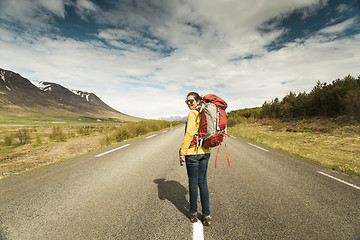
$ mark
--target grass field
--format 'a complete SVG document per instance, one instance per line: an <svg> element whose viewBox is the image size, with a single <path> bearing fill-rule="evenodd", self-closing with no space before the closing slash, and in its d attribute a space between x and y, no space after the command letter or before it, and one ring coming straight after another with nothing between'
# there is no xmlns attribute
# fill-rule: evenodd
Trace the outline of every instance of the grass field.
<svg viewBox="0 0 360 240"><path fill-rule="evenodd" d="M342 171L360 176L360 125L349 125L341 126L331 119L314 119L310 120L302 120L290 122L282 122L278 120L245 120L241 123L229 128L228 133L245 138L262 144L269 147L287 152L291 154L316 162L322 165Z"/></svg>
<svg viewBox="0 0 360 240"><path fill-rule="evenodd" d="M74 124L85 124L100 123L119 122L118 120L109 118L108 119L104 118L93 118L84 116L80 117L54 116L50 117L45 115L42 116L37 114L32 115L28 114L25 116L21 116L17 115L11 116L0 116L0 126L5 127L11 125L22 125L26 126L33 125L41 126L46 125L51 125L55 124L62 125L67 124L65 125Z"/></svg>
<svg viewBox="0 0 360 240"><path fill-rule="evenodd" d="M0 178L41 166L42 166L77 156L84 153L144 135L180 124L182 122L152 121L143 121L127 123L116 123L112 122L106 123L71 125L55 124L47 126L20 126L8 125L0 127Z"/></svg>

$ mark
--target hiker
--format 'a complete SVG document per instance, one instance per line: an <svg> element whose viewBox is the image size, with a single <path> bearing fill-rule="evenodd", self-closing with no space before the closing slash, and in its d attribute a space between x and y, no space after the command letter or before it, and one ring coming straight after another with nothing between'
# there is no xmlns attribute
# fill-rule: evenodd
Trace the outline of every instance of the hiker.
<svg viewBox="0 0 360 240"><path fill-rule="evenodd" d="M180 151L180 164L186 164L186 167L188 176L190 200L190 209L188 215L192 223L197 222L197 206L198 186L200 190L200 196L202 207L202 221L205 226L209 226L211 223L209 204L209 194L207 182L207 169L210 156L210 149L199 146L201 147L191 145L195 134L197 134L199 130L200 120L200 116L199 111L201 98L199 94L195 92L191 92L187 95L186 102L190 110L187 121L185 134Z"/></svg>

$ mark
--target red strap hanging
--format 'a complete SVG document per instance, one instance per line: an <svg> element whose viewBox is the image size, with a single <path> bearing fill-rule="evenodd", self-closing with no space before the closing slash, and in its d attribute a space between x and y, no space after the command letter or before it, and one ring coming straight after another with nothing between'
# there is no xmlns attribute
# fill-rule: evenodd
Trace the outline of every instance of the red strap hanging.
<svg viewBox="0 0 360 240"><path fill-rule="evenodd" d="M217 160L219 151L221 144L220 145L219 143L218 148L215 160L215 169L217 166Z"/></svg>
<svg viewBox="0 0 360 240"><path fill-rule="evenodd" d="M221 144L219 144L218 147L216 156L215 161L215 169L217 166L217 162L219 151ZM226 143L224 143L225 145L225 150L227 158L228 165L230 168L230 162L228 154L226 148Z"/></svg>

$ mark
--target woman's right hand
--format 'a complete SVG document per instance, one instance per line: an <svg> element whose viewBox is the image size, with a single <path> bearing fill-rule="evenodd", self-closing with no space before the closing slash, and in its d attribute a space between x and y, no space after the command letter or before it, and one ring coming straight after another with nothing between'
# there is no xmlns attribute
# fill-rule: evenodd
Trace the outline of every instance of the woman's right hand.
<svg viewBox="0 0 360 240"><path fill-rule="evenodd" d="M184 166L185 160L185 156L180 155L179 158L181 167L183 164Z"/></svg>

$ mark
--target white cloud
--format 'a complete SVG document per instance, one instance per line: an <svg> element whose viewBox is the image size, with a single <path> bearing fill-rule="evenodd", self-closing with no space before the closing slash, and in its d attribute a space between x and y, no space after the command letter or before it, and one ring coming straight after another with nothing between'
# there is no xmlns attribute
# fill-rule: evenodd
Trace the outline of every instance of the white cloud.
<svg viewBox="0 0 360 240"><path fill-rule="evenodd" d="M76 4L78 8L84 11L96 11L98 8L92 1L88 0L77 0Z"/></svg>
<svg viewBox="0 0 360 240"><path fill-rule="evenodd" d="M338 13L344 13L348 11L351 11L351 7L345 4L340 4L338 8L336 9L340 12Z"/></svg>
<svg viewBox="0 0 360 240"><path fill-rule="evenodd" d="M319 33L328 34L334 34L343 32L348 29L352 28L356 23L357 19L354 17L355 18L346 19L348 20L344 21L341 23L329 26L319 31Z"/></svg>
<svg viewBox="0 0 360 240"><path fill-rule="evenodd" d="M31 1L25 0L2 0L0 3L0 18L10 21L14 21L18 23L23 24L29 27L30 26L33 28L48 29L54 17L62 18L66 17L65 16L64 0L35 0Z"/></svg>
<svg viewBox="0 0 360 240"><path fill-rule="evenodd" d="M77 14L81 17L80 18L86 21L88 21L88 18L93 14L99 10L98 6L91 1L89 0L76 0L76 3L68 2L69 5L74 5L76 9Z"/></svg>
<svg viewBox="0 0 360 240"><path fill-rule="evenodd" d="M214 93L228 101L230 110L248 107L261 106L265 100L282 97L290 91L299 92L311 90L317 80L328 81L351 74L357 77L360 66L360 57L355 53L360 52L360 36L341 39L332 38L323 33L336 33L350 28L355 20L350 19L340 24L326 28L313 37L288 44L283 48L269 53L265 47L286 31L275 25L268 34L258 32L258 27L268 19L285 15L296 9L302 9L306 15L325 5L326 1L305 0L251 1L180 1L168 1L162 0L140 1L137 8L127 5L116 6L117 2L109 9L103 9L89 1L82 0L75 2L65 2L78 8L78 14L88 21L96 19L97 23L103 23L107 26L97 32L98 40L82 41L57 36L53 34L33 36L29 33L20 36L9 28L0 28L0 67L15 71L30 79L55 82L70 88L93 92L111 106L122 112L135 116L153 118L164 115L186 115L188 109L184 102L187 92L194 90L201 94ZM60 7L53 5L51 12L56 16L61 17ZM168 47L176 49L166 57L162 51ZM115 47L110 49L104 42ZM250 55L254 57L248 59L243 58Z"/></svg>
<svg viewBox="0 0 360 240"><path fill-rule="evenodd" d="M243 100L241 105L235 107L235 109L250 106L260 106L266 100L270 100L276 97L280 98L286 95L290 91L297 92L309 91L315 86L317 81L330 82L335 79L344 77L349 74L356 76L359 74L360 64L360 56L354 52L360 52L360 34L351 39L343 39L326 42L324 37L318 36L312 37L301 44L293 43L277 51L272 52L259 58L242 62L237 69L242 69L236 81L232 78L231 83L224 89L225 95L232 96L240 96L235 102L240 102L239 98Z"/></svg>

